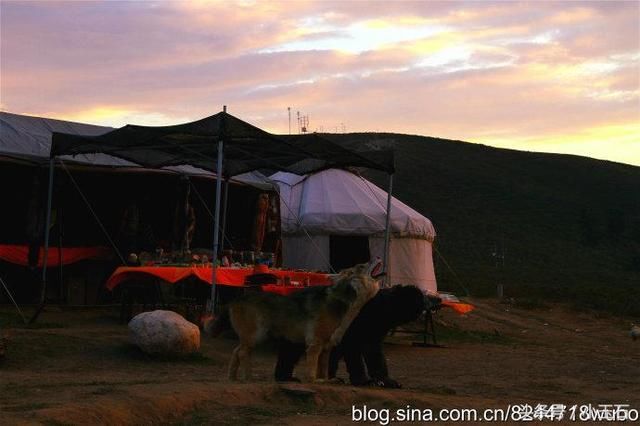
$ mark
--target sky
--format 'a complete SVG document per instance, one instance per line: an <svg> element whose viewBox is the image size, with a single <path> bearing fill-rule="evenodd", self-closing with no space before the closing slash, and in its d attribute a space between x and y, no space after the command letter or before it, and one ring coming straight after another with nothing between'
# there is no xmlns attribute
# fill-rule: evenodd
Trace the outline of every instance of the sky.
<svg viewBox="0 0 640 426"><path fill-rule="evenodd" d="M425 135L522 150L576 154L640 166L640 1L543 1L527 2L505 1L383 1L160 1L0 1L0 110L112 126L131 124L161 125L187 122L220 112L225 104L231 114L273 133L288 133L291 107L291 132L297 132L297 112L309 118L309 131L340 132L378 131Z"/></svg>

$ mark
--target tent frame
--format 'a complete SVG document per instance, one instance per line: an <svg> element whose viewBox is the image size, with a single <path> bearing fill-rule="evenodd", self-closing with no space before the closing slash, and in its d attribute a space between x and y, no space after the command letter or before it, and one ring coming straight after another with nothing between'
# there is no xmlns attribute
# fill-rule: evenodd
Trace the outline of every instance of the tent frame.
<svg viewBox="0 0 640 426"><path fill-rule="evenodd" d="M223 175L224 143L226 136L226 129L222 128L218 143L216 177L216 194L214 220L213 249L211 289L211 296L207 303L207 311L215 316L218 313L216 283L217 264L219 256L220 240L219 242L220 224L221 196ZM51 219L51 214L53 191L54 167L55 155L51 155L49 162L49 179L47 205L46 224L44 240L44 253L40 301L40 306L36 314L32 317L31 322L35 320L44 307L46 296L47 272L47 267L49 243L49 231ZM385 235L385 243L383 265L383 271L388 274L388 267L387 263L389 256L390 222L391 205L392 195L393 172L389 172L389 183L387 205ZM225 104L222 111L226 114L227 108ZM225 194L225 217L226 215L226 196Z"/></svg>
<svg viewBox="0 0 640 426"><path fill-rule="evenodd" d="M217 313L216 292L216 277L219 249L219 236L220 232L219 228L220 216L222 183L224 148L224 134L218 142L218 146L216 182L216 193L214 219L213 248L212 270L211 289L211 297L207 304L207 311L215 315ZM226 113L226 104L222 109Z"/></svg>
<svg viewBox="0 0 640 426"><path fill-rule="evenodd" d="M383 282L386 286L390 286L390 273L389 266L390 238L390 224L391 212L392 200L393 178L393 173L390 173L389 176L387 196L386 216L385 229L385 234L383 260L383 271L385 274Z"/></svg>

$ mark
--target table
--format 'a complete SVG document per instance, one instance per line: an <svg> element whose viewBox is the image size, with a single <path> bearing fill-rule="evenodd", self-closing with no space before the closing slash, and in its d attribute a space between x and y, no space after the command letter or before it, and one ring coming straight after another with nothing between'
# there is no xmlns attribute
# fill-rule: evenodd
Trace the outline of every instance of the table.
<svg viewBox="0 0 640 426"><path fill-rule="evenodd" d="M201 281L210 285L212 280L212 266L142 266L138 267L118 267L107 281L106 286L110 291L124 281L141 276L150 276L158 278L169 283L175 283L189 277L195 277ZM330 274L302 271L271 269L259 272L272 274L283 280L288 276L292 282L304 283L308 278L309 285L331 285ZM246 277L255 273L253 268L217 267L216 272L216 284L235 287L243 287ZM270 285L264 290L284 294L288 294L303 286L290 286Z"/></svg>

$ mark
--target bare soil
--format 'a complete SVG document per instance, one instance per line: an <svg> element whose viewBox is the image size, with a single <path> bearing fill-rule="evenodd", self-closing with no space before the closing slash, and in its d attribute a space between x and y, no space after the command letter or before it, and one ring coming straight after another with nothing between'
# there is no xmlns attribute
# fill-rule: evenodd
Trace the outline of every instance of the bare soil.
<svg viewBox="0 0 640 426"><path fill-rule="evenodd" d="M392 376L403 384L403 389L358 388L337 384L304 385L302 393L274 383L272 377L275 356L271 347L262 348L254 357L254 380L235 384L226 380L226 365L235 341L231 339L211 339L203 336L201 354L183 359L152 359L127 343L127 326L118 322L117 310L110 308L76 310L47 308L34 328L13 328L5 357L0 363L0 424L334 424L350 424L352 405L394 409L409 406L420 409L505 407L509 404L583 404L618 403L640 409L640 341L632 341L628 334L633 319L609 316L592 312L577 312L562 305L524 307L483 299L472 301L478 309L462 317L447 309L438 313L436 330L444 347L423 348L410 345L420 337L399 332L389 338L385 348ZM0 316L14 316L9 306L0 309Z"/></svg>

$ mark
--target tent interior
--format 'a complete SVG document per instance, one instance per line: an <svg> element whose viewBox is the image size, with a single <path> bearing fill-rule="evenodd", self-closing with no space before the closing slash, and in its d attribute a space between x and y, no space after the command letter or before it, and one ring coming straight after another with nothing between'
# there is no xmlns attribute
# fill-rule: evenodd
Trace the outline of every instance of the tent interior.
<svg viewBox="0 0 640 426"><path fill-rule="evenodd" d="M174 241L175 214L179 201L183 180L176 173L162 173L114 170L98 170L94 167L79 167L69 170L73 180L61 168L56 171L50 231L50 246L57 248L77 248L106 247L108 254L97 259L85 259L72 264L64 264L51 272L48 299L73 304L93 304L105 300L110 294L99 294L100 286L116 266L121 265L121 260L112 248L111 239L123 257L127 257L129 251L153 253L158 246L169 252ZM42 243L43 213L46 202L46 170L1 162L0 179L3 183L0 190L6 206L0 226L0 246L28 246L35 243L38 248ZM253 226L260 197L262 193L275 200L276 193L239 183L229 185L228 203L233 212L227 216L225 248L235 250L254 250L274 252L279 238L276 232L267 232L262 245L258 248L253 240ZM191 176L190 182L191 189L190 202L195 214L195 230L191 246L193 251L210 252L213 229L212 212L214 208L215 187L213 178ZM5 261L0 257L2 275L19 302L32 301L36 294L40 278L38 269ZM149 231L136 247L123 247L120 236L124 221L124 213L133 201L139 209L141 219ZM33 236L34 227L40 230Z"/></svg>
<svg viewBox="0 0 640 426"><path fill-rule="evenodd" d="M50 226L50 246L65 258L48 273L47 299L70 304L94 304L111 300L115 295L103 290L104 281L114 269L123 263L111 244L119 248L123 257L128 257L121 236L125 211L135 202L150 234L136 244L135 250L154 253L158 246L169 252L174 239L176 210L185 187L184 175L189 175L190 203L195 213L195 230L191 246L194 251L212 252L215 174L194 168L176 167L170 170L158 170L135 167L119 159L91 154L60 163L56 166L52 204L52 222ZM3 113L0 117L0 189L4 207L0 224L0 276L19 303L35 302L40 285L40 269L33 255L38 253L43 242L44 214L47 202L48 162L43 154L50 143L52 130L81 131L86 134L109 132L111 128ZM266 228L264 237L258 247L253 227L261 198L267 196L270 204L277 205L277 195L272 186L266 183L259 173L232 178L229 185L228 204L233 213L227 216L224 245L225 249L276 252L279 238L279 222ZM77 262L68 255L68 248L80 249L86 252L100 247L99 256L81 257ZM31 248L31 260L15 254ZM0 302L9 296L0 290ZM43 262L40 252L39 266Z"/></svg>

